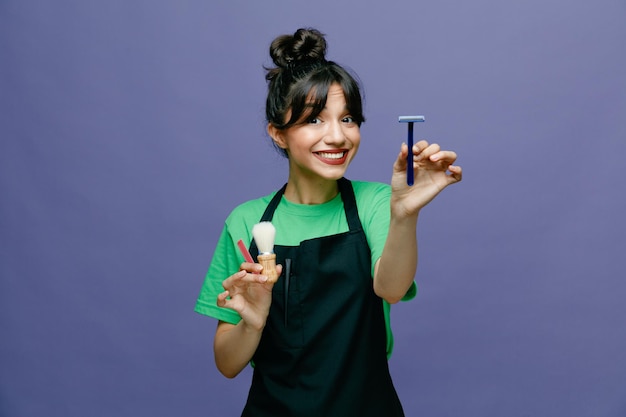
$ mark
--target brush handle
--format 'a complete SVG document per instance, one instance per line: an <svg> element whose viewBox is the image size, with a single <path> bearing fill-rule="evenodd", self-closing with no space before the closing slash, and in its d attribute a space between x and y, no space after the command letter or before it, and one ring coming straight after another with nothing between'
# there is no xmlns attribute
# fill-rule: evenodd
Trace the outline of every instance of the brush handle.
<svg viewBox="0 0 626 417"><path fill-rule="evenodd" d="M408 122L408 134L407 143L408 147L407 162L407 183L410 187L414 184L414 180L413 157L413 150L412 152L413 144L413 122Z"/></svg>
<svg viewBox="0 0 626 417"><path fill-rule="evenodd" d="M278 279L278 274L276 270L276 254L259 254L257 257L258 263L263 266L262 274L268 277L268 283L275 283Z"/></svg>

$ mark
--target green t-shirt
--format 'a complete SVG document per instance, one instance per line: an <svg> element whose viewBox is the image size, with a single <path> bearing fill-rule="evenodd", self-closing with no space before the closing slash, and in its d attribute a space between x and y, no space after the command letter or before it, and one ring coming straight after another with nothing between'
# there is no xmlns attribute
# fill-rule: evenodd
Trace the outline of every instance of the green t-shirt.
<svg viewBox="0 0 626 417"><path fill-rule="evenodd" d="M235 208L227 218L218 242L195 308L196 312L236 325L240 320L240 316L234 310L216 306L217 295L223 291L222 282L238 270L244 259L237 246L240 238L248 248L252 239L251 228L258 222L275 193L247 202ZM274 214L272 222L276 229L275 245L296 246L304 240L341 233L349 230L340 193L334 198L326 203L315 205L297 204L290 202L283 196ZM381 256L388 232L390 217L390 186L381 183L352 181L360 220L371 251L372 277L374 273L374 265ZM393 337L390 325L390 305L383 300L384 312L387 331L387 355L390 356L393 348ZM415 282L402 300L410 300L416 295L417 289Z"/></svg>

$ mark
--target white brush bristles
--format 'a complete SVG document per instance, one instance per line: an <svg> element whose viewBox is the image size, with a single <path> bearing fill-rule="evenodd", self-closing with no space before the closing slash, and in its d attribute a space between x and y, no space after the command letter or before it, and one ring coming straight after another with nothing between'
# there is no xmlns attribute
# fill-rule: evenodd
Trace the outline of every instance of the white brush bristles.
<svg viewBox="0 0 626 417"><path fill-rule="evenodd" d="M273 253L274 242L276 233L275 228L272 223L268 221L264 221L257 224L253 226L252 233L260 254Z"/></svg>

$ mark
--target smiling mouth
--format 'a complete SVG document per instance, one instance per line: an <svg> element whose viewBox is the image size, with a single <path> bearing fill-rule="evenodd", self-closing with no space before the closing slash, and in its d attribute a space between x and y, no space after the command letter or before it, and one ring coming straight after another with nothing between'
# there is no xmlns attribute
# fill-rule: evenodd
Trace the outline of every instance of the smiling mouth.
<svg viewBox="0 0 626 417"><path fill-rule="evenodd" d="M346 153L345 151L341 151L339 152L317 152L316 154L320 157L324 159L327 159L336 160L344 158L344 157Z"/></svg>
<svg viewBox="0 0 626 417"><path fill-rule="evenodd" d="M345 163L347 159L348 154L348 150L343 150L339 151L331 152L327 151L315 152L314 155L321 161L329 165L340 165Z"/></svg>

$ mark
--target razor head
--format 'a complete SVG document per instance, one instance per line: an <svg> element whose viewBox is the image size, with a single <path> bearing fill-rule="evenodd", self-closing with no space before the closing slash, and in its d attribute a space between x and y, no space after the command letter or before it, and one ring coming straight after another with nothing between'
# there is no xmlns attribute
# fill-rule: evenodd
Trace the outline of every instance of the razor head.
<svg viewBox="0 0 626 417"><path fill-rule="evenodd" d="M415 116L399 116L399 117L398 121L402 123L403 122L407 123L418 122L423 122L425 121L425 117L422 115L419 115Z"/></svg>

